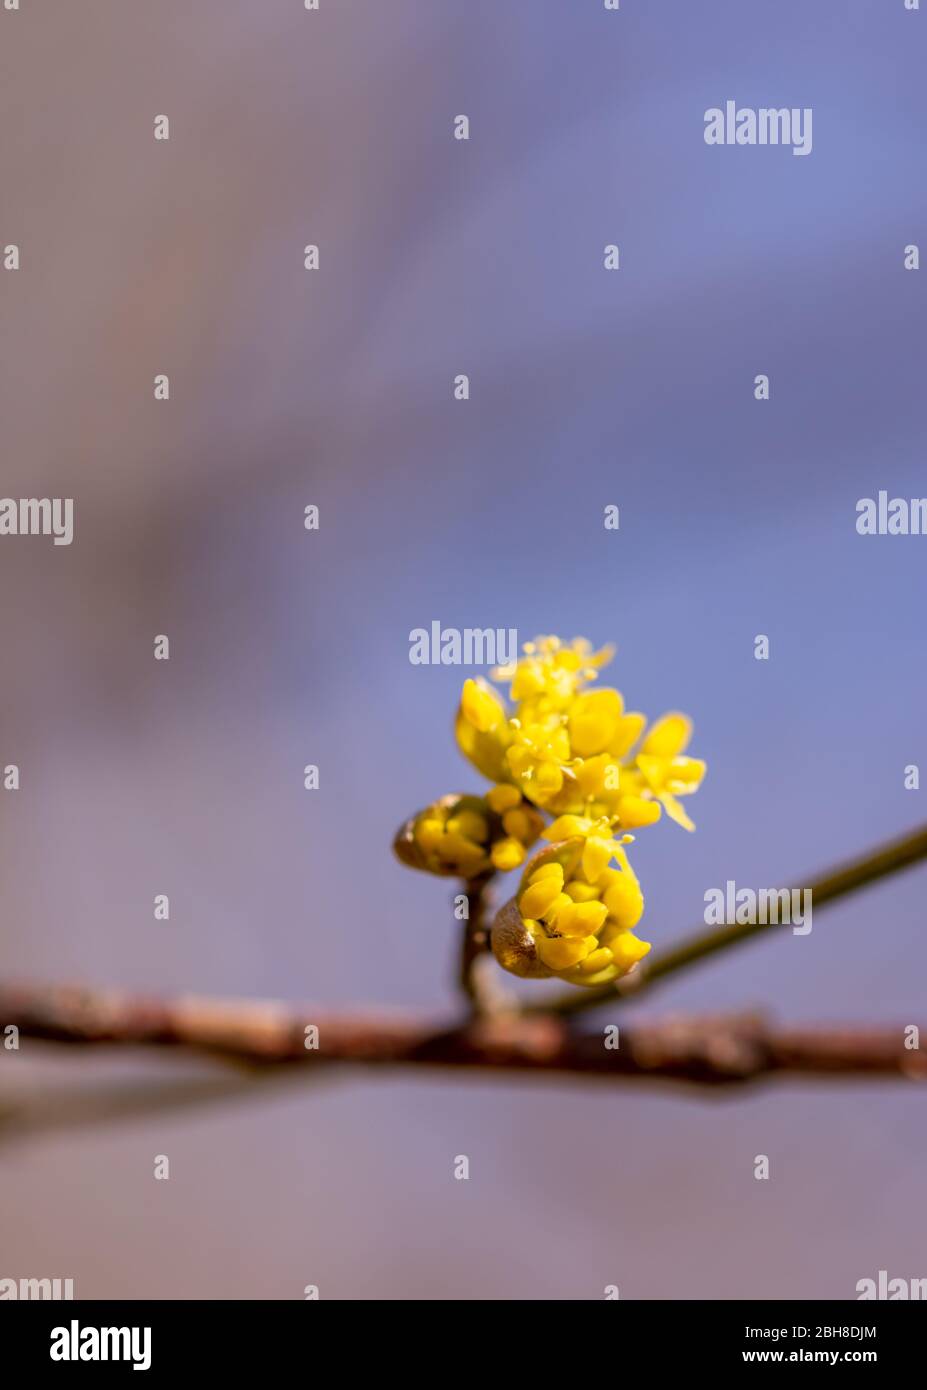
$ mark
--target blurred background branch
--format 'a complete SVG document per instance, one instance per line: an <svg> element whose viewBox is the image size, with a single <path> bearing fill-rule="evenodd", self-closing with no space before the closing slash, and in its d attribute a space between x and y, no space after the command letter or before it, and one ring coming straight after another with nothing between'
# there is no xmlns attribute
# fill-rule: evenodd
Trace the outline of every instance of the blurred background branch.
<svg viewBox="0 0 927 1390"><path fill-rule="evenodd" d="M679 1081L711 1086L745 1082L787 1074L815 1077L871 1077L927 1080L927 1059L918 1049L905 1046L905 1027L771 1027L760 1014L683 1017L581 1033L560 1017L496 1013L446 1027L419 1016L379 1012L324 1013L283 1003L189 997L158 1000L129 994L72 987L0 987L0 1019L19 1028L20 1037L78 1045L148 1045L180 1047L262 1065L302 1064L313 1069L336 1062L366 1066L422 1066Z"/></svg>
<svg viewBox="0 0 927 1390"><path fill-rule="evenodd" d="M487 935L489 875L465 883L468 911L461 942L458 982L471 1010L468 1020L444 1025L422 1016L376 1011L327 1013L281 1002L187 996L159 998L112 990L27 984L0 986L0 1022L11 1058L22 1038L67 1044L171 1047L217 1056L248 1068L236 1080L179 1085L102 1092L87 1109L81 1096L69 1101L72 1123L142 1112L250 1092L255 1078L293 1065L418 1066L675 1081L708 1087L745 1083L778 1075L925 1080L927 1065L909 1025L890 1027L842 1026L776 1029L757 1013L675 1018L619 1029L609 1023L602 1031L577 1031L568 1017L579 1010L640 993L658 980L768 929L770 924L734 925L694 935L615 988L572 992L522 1011L497 983ZM922 828L817 878L809 885L818 907L927 857L927 828ZM21 1109L8 1112L6 1128L20 1129ZM10 1025L19 1031L10 1047Z"/></svg>
<svg viewBox="0 0 927 1390"><path fill-rule="evenodd" d="M892 1027L844 1026L775 1029L756 1013L671 1019L620 1030L609 1024L602 1031L580 1032L570 1025L568 1014L642 991L660 979L779 924L740 924L694 935L615 988L572 992L520 1013L517 1004L480 975L480 966L493 966L487 951L487 876L465 884L468 908L462 939L459 983L473 1013L464 1023L439 1024L425 1017L380 1011L326 1013L282 1002L185 996L170 999L73 986L0 985L0 1029L17 1028L19 1037L69 1044L149 1045L180 1047L260 1066L291 1064L416 1065L675 1080L704 1085L740 1083L779 1074L926 1079L927 1067L909 1025ZM809 886L818 907L927 857L927 828L921 828L814 880Z"/></svg>

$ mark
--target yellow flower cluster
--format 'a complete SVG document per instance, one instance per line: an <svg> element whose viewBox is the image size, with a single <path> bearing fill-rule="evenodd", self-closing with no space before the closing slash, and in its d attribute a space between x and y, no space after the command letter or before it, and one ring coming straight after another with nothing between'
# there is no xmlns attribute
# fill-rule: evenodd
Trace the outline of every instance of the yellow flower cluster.
<svg viewBox="0 0 927 1390"><path fill-rule="evenodd" d="M555 814L570 812L594 817L609 816L624 830L648 825L660 818L662 810L688 830L695 828L678 798L696 791L706 771L703 761L683 755L691 736L691 722L682 714L670 712L646 730L645 715L626 711L622 694L613 688L586 689L612 656L611 648L596 652L581 638L565 646L557 637L545 637L524 645L525 656L512 666L492 672L495 680L510 682L511 712L493 686L480 678L465 681L456 723L456 736L462 752L482 773L497 782L511 782L534 804Z"/></svg>
<svg viewBox="0 0 927 1390"><path fill-rule="evenodd" d="M495 872L507 872L520 866L544 827L544 820L534 807L524 802L520 792L514 786L498 786L486 796L449 795L430 805L404 825L394 843L397 855L406 864L435 874L472 879Z"/></svg>
<svg viewBox="0 0 927 1390"><path fill-rule="evenodd" d="M577 984L596 985L624 976L651 948L632 933L644 910L644 898L624 848L634 838L626 832L654 823L664 813L690 831L695 827L679 799L696 791L706 771L704 762L686 755L692 724L684 714L668 713L648 728L644 714L626 710L620 691L592 685L613 653L609 647L595 652L584 638L565 644L553 636L525 644L520 660L492 672L493 681L509 686L508 703L490 681L469 678L464 684L454 729L462 753L495 786L483 797L446 797L406 824L395 845L403 861L433 872L468 877L520 867L540 833L552 844L526 864L517 895L500 911L493 928L492 947L501 965L516 974L535 977L555 975ZM542 812L554 818L545 830Z"/></svg>
<svg viewBox="0 0 927 1390"><path fill-rule="evenodd" d="M628 973L651 947L632 932L644 912L644 898L620 842L613 847L621 868L609 865L613 845L596 837L577 836L558 842L534 857L525 869L517 895L501 914L493 931L493 949L499 962L513 973L535 977L554 975L580 985L600 985Z"/></svg>

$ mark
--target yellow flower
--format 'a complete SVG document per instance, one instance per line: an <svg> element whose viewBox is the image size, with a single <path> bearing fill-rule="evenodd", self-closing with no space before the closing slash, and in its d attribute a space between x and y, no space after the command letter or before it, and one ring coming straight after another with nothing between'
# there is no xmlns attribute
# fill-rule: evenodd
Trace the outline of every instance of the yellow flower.
<svg viewBox="0 0 927 1390"><path fill-rule="evenodd" d="M512 738L504 704L495 690L484 680L467 679L464 685L455 723L455 733L458 745L466 758L489 780L497 782L507 779L505 751Z"/></svg>
<svg viewBox="0 0 927 1390"><path fill-rule="evenodd" d="M696 790L706 770L703 762L680 756L691 734L691 724L684 715L668 714L648 731L636 755L630 752L644 733L647 718L640 712L627 711L620 691L606 687L587 688L613 654L609 647L596 652L584 638L565 644L555 637L543 637L524 645L525 655L508 667L494 670L493 679L510 682L511 711L491 684L483 679L465 681L456 723L457 741L463 753L483 774L494 781L513 783L530 802L556 816L564 813L616 817L623 829L638 829L658 821L663 811L688 829L693 825L677 798Z"/></svg>
<svg viewBox="0 0 927 1390"><path fill-rule="evenodd" d="M677 798L697 791L706 772L704 761L683 755L691 737L692 723L685 715L675 712L664 716L650 728L625 779L625 786L632 799L632 818L625 819L620 800L617 809L623 824L633 825L633 807L640 801L643 805L659 803L673 820L688 830L695 830L695 825Z"/></svg>
<svg viewBox="0 0 927 1390"><path fill-rule="evenodd" d="M525 644L521 658L491 673L493 682L508 684L508 701L488 679L466 679L455 719L455 736L462 753L494 786L484 797L454 795L439 800L404 825L394 845L404 863L438 874L472 878L520 868L541 832L550 843L525 867L518 892L498 913L492 929L492 949L504 968L527 978L556 976L578 984L597 985L621 978L651 949L633 933L644 911L644 897L625 850L634 837L626 832L654 824L664 813L691 831L695 827L679 800L698 789L705 773L705 762L685 755L693 726L680 712L667 714L648 729L645 715L627 708L620 690L592 684L614 653L610 647L596 650L582 637L568 643L550 635Z"/></svg>
<svg viewBox="0 0 927 1390"><path fill-rule="evenodd" d="M612 823L606 816L597 819L571 814L560 816L542 831L542 837L553 843L576 839L582 840L582 867L589 881L595 883L612 858L616 859L624 872L637 882L623 845L633 842L633 837L626 835L619 839L614 836Z"/></svg>
<svg viewBox="0 0 927 1390"><path fill-rule="evenodd" d="M511 665L494 669L492 673L493 680L510 683L510 699L517 704L545 701L549 709L565 708L577 691L597 676L599 668L611 659L614 649L607 647L595 652L587 639L577 638L565 645L557 636L545 636L523 644L524 656Z"/></svg>
<svg viewBox="0 0 927 1390"><path fill-rule="evenodd" d="M495 788L511 795L501 801L491 792L485 797L452 794L439 799L406 823L395 838L394 847L398 857L407 865L439 875L475 878L496 870L504 872L519 867L541 832L543 821L535 809L524 802L515 787Z"/></svg>
<svg viewBox="0 0 927 1390"><path fill-rule="evenodd" d="M651 948L632 933L644 911L644 900L638 881L631 871L622 843L604 839L596 822L577 827L577 833L534 856L525 869L517 895L499 913L492 929L492 948L500 964L512 973L538 978L553 975L575 984L591 986L610 982L628 973ZM576 828L562 823L583 819L565 815L544 833L547 837L556 829ZM613 852L623 867L609 867Z"/></svg>
<svg viewBox="0 0 927 1390"><path fill-rule="evenodd" d="M576 710L576 737L591 736L595 730L595 708L603 694L607 705L612 697L620 702L617 692L585 692L584 687L597 678L599 668L611 659L612 651L609 647L596 652L586 639L576 638L568 646L555 637L543 637L524 645L525 656L512 666L494 671L495 679L511 681L510 694L516 708L509 721L510 738L504 755L508 775L535 804L550 810L581 809L587 799L576 783L576 769L581 763L574 745L573 714Z"/></svg>

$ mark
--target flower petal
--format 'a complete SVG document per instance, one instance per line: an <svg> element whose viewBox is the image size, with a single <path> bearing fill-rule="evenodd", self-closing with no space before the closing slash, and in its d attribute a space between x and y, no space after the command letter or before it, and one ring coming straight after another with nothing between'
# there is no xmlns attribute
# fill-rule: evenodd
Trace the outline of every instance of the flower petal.
<svg viewBox="0 0 927 1390"><path fill-rule="evenodd" d="M680 802L673 796L668 793L660 793L658 799L662 804L668 816L678 824L689 831L695 831L695 825Z"/></svg>
<svg viewBox="0 0 927 1390"><path fill-rule="evenodd" d="M675 758L687 745L692 735L692 722L686 715L678 712L671 712L659 719L651 728L644 739L640 753L653 757L662 758Z"/></svg>

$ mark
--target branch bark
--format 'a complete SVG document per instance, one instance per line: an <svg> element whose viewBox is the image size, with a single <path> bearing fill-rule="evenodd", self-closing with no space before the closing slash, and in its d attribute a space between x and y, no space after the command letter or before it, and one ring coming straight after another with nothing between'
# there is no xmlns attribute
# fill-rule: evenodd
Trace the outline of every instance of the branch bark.
<svg viewBox="0 0 927 1390"><path fill-rule="evenodd" d="M561 1016L495 1014L445 1026L421 1017L384 1012L330 1014L285 1003L201 998L154 999L114 991L26 985L0 987L0 1030L14 1023L23 1038L78 1045L147 1045L185 1048L259 1066L305 1065L309 1070L330 1065L439 1067L480 1072L535 1073L681 1082L712 1088L778 1077L927 1080L927 1052L905 1048L905 1027L854 1027L774 1028L759 1014L671 1018L620 1029L617 1048L606 1046L607 1029L579 1032ZM318 1050L306 1048L306 1028L318 1028ZM0 1067L10 1064L14 1054L0 1050Z"/></svg>
<svg viewBox="0 0 927 1390"><path fill-rule="evenodd" d="M496 1012L505 1007L508 996L497 979L499 974L489 953L489 937L488 920L491 914L491 885L492 873L466 881L463 886L468 903L468 917L463 923L458 974L458 984L474 1014L486 1014Z"/></svg>

